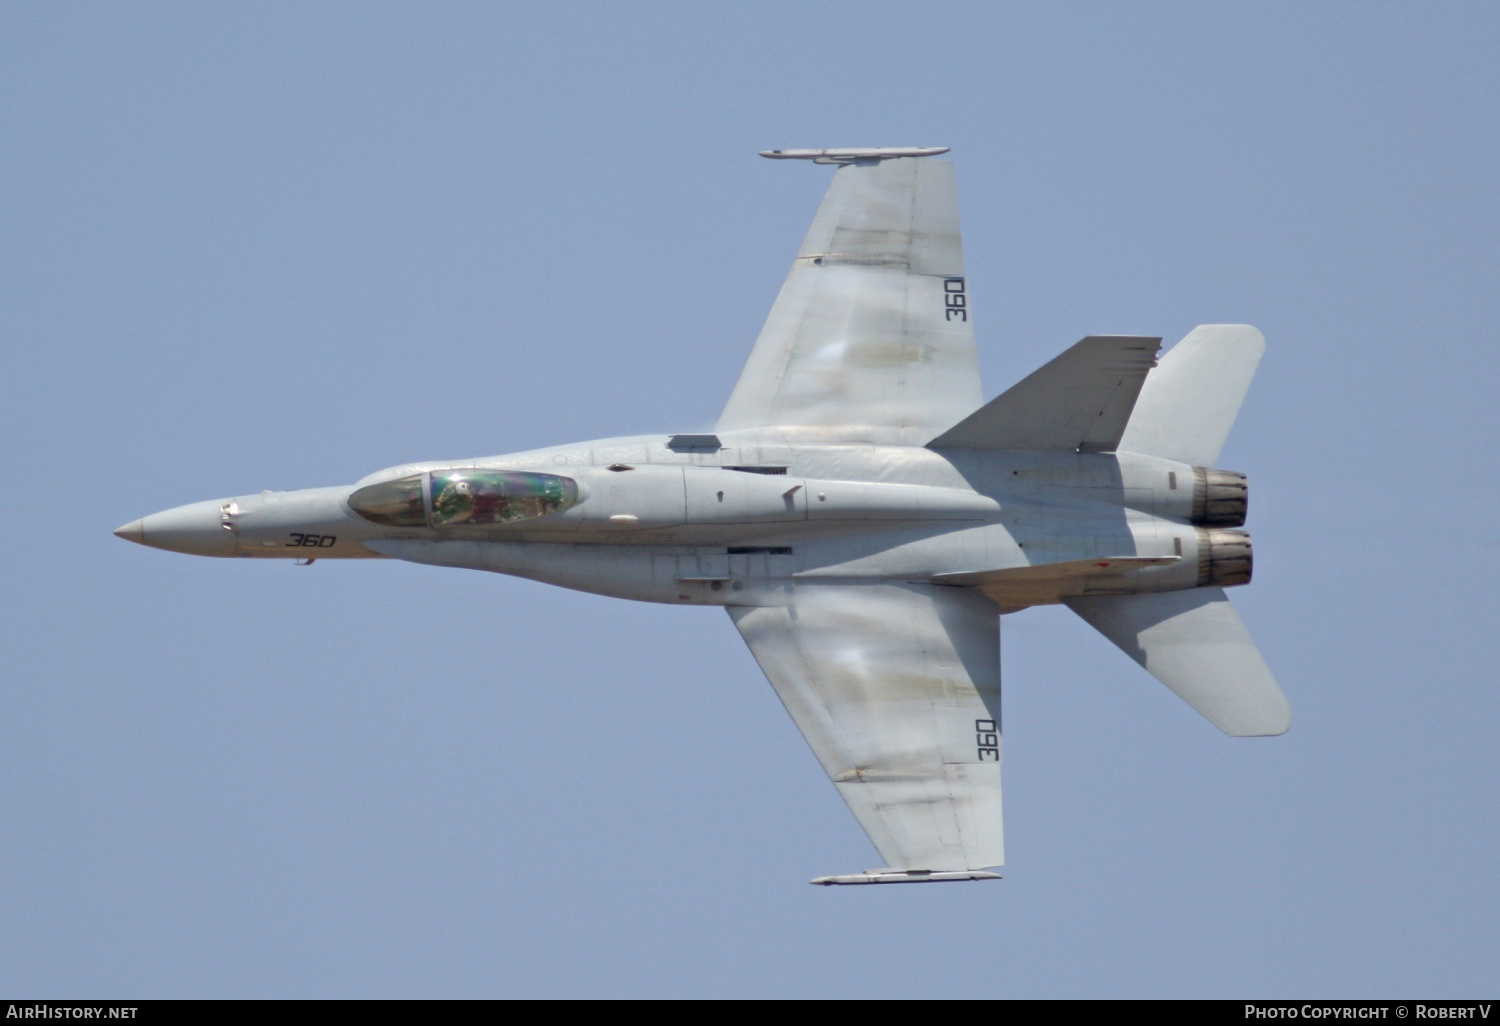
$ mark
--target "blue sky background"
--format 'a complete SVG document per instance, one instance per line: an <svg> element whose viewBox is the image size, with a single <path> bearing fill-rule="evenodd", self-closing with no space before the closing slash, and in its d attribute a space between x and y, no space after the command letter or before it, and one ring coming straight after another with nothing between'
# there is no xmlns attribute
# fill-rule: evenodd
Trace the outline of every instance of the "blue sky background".
<svg viewBox="0 0 1500 1026"><path fill-rule="evenodd" d="M0 7L0 547L0 992L21 996L1474 996L1500 988L1500 690L1496 665L1500 12L1493 4L29 4ZM1200 321L1255 323L1270 347L1221 465L1250 473L1257 581L1234 596L1296 709L1284 739L1228 740L1063 609L1038 609L1004 619L1007 877L998 885L811 889L809 877L879 864L723 613L612 601L496 576L389 563L290 564L194 559L122 543L110 529L159 508L224 495L344 482L404 460L493 454L588 438L712 425L826 185L827 169L759 160L769 146L952 145L988 396L1088 333L1184 334Z"/></svg>

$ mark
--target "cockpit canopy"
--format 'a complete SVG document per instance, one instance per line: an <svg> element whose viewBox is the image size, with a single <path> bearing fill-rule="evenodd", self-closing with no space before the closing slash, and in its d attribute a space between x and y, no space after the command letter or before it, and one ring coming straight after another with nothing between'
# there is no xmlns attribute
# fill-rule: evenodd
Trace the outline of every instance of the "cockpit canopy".
<svg viewBox="0 0 1500 1026"><path fill-rule="evenodd" d="M366 519L386 526L412 528L504 524L566 510L578 502L578 487L574 479L546 473L466 469L433 471L373 484L356 490L347 501L352 510Z"/></svg>

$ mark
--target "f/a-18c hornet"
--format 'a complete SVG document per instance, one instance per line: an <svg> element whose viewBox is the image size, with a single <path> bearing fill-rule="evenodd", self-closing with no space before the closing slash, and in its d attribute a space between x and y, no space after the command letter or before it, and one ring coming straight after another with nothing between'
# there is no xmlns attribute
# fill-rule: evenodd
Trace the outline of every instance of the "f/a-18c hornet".
<svg viewBox="0 0 1500 1026"><path fill-rule="evenodd" d="M1064 603L1229 736L1280 735L1290 727L1290 706L1224 591L1252 578L1245 476L1213 468L1265 347L1261 333L1246 325L1200 325L1159 360L1160 337L1090 335L988 403L983 404L951 163L930 159L948 148L769 150L762 156L837 165L831 184L713 433L620 437L496 457L399 465L345 486L239 496L181 506L134 521L114 533L142 545L211 557L383 558L504 573L589 592L643 601L724 608L886 867L813 880L820 885L992 880L1003 863L999 616L1039 604Z"/></svg>

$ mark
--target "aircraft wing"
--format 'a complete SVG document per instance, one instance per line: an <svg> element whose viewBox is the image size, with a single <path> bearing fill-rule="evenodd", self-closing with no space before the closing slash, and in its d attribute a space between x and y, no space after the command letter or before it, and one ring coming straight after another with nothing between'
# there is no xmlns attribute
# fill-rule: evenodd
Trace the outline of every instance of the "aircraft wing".
<svg viewBox="0 0 1500 1026"><path fill-rule="evenodd" d="M1001 807L998 610L993 602L974 589L915 584L798 585L786 607L730 607L728 612L806 740L889 868L938 873L979 869L1003 863ZM817 882L865 882L841 877Z"/></svg>
<svg viewBox="0 0 1500 1026"><path fill-rule="evenodd" d="M867 441L922 445L953 423L956 412L974 410L981 400L977 355L965 280L952 162L906 157L849 163L839 167L717 426L719 430L779 426L869 428Z"/></svg>

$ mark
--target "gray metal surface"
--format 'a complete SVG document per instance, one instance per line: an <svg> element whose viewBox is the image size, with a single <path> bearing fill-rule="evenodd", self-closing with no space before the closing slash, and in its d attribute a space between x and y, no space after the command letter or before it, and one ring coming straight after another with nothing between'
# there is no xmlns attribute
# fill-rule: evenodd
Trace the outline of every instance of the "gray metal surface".
<svg viewBox="0 0 1500 1026"><path fill-rule="evenodd" d="M782 149L761 151L760 156L772 159L793 159L808 160L823 164L837 164L902 157L921 157L938 155L947 152L950 147L886 147L878 148Z"/></svg>
<svg viewBox="0 0 1500 1026"><path fill-rule="evenodd" d="M934 583L978 588L998 605L1002 612L1015 611L1035 605L1059 603L1071 597L1100 593L1129 593L1139 589L1141 582L1139 571L1152 567L1169 566L1179 562L1180 556L1125 556L1063 561L985 571L940 573L933 576Z"/></svg>
<svg viewBox="0 0 1500 1026"><path fill-rule="evenodd" d="M1264 338L1258 330L1247 325L1203 325L1196 328L1166 354L1144 384L1118 449L1208 467L1216 462L1264 352Z"/></svg>
<svg viewBox="0 0 1500 1026"><path fill-rule="evenodd" d="M1207 587L1150 595L1089 597L1067 600L1072 609L1220 729L1231 736L1264 736L1284 734L1291 726L1291 707L1222 588Z"/></svg>
<svg viewBox="0 0 1500 1026"><path fill-rule="evenodd" d="M995 880L1003 878L998 874L984 871L911 872L871 870L857 874L845 874L821 877L811 880L810 884L824 886L845 885L898 884Z"/></svg>
<svg viewBox="0 0 1500 1026"><path fill-rule="evenodd" d="M840 166L719 421L719 432L768 426L841 427L844 440L921 445L952 422L955 411L974 409L980 401L977 355L963 263L952 163L911 158Z"/></svg>
<svg viewBox="0 0 1500 1026"><path fill-rule="evenodd" d="M1162 340L1157 337L1117 336L1088 336L929 443L930 448L987 448L1016 450L1115 451Z"/></svg>
<svg viewBox="0 0 1500 1026"><path fill-rule="evenodd" d="M728 608L731 617L826 772L890 868L948 870L978 869L1003 864L1000 774L999 620L996 605L975 590L919 585L855 584L847 585L797 585L787 606Z"/></svg>
<svg viewBox="0 0 1500 1026"><path fill-rule="evenodd" d="M1290 725L1288 705L1221 588L1250 580L1249 535L1222 527L1244 521L1247 492L1242 475L1211 469L1264 346L1258 331L1244 326L1199 327L1152 369L1159 339L1092 335L982 408L951 165L888 151L784 151L768 155L841 164L715 432L611 438L499 456L390 466L351 485L237 496L177 507L128 523L115 533L135 543L195 555L298 560L381 558L502 573L635 601L725 607L824 769L888 865L880 870L818 878L829 885L996 879L983 869L1003 863L999 612L1063 601L1228 734L1278 734Z"/></svg>

